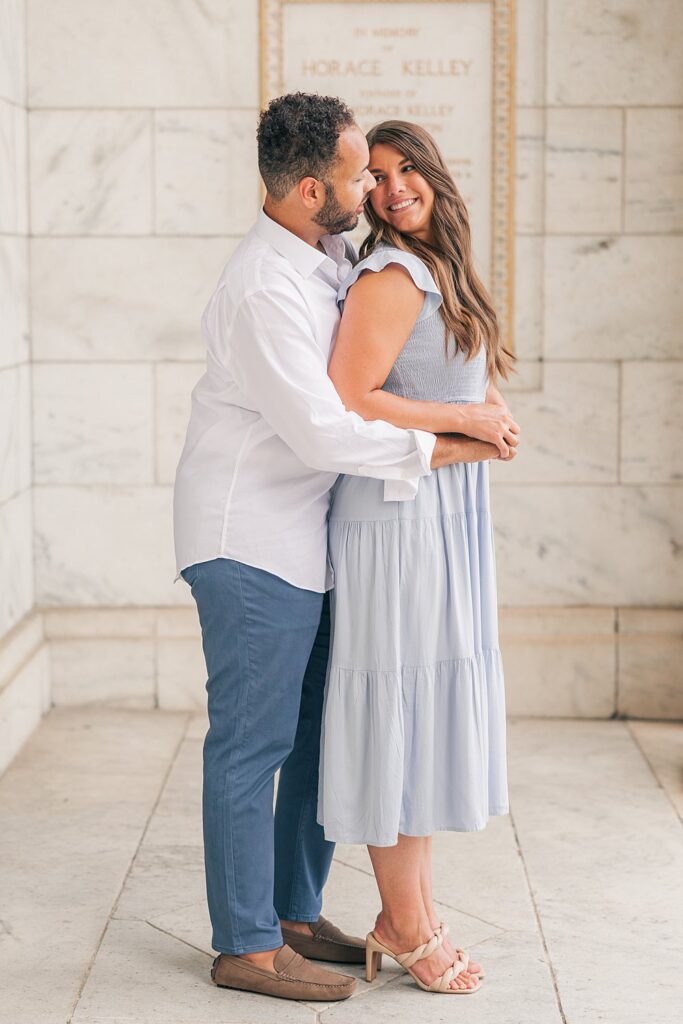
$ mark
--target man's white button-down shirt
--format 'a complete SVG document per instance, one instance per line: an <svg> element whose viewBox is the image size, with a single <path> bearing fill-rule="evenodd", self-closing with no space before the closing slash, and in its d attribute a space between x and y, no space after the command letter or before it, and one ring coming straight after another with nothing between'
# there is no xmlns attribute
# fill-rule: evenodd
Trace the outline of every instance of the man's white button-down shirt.
<svg viewBox="0 0 683 1024"><path fill-rule="evenodd" d="M331 490L339 473L364 475L385 480L384 500L409 500L416 495L419 477L429 474L435 435L417 430L403 430L382 421L367 422L345 408L326 372L339 322L336 290L351 268L341 237L324 236L323 253L262 214L230 259L202 316L202 327L207 349L207 370L192 392L192 408L185 444L177 470L174 494L174 530L178 573L190 565L224 556L267 571L300 588L323 592L333 586L333 574L327 556L327 519Z"/></svg>

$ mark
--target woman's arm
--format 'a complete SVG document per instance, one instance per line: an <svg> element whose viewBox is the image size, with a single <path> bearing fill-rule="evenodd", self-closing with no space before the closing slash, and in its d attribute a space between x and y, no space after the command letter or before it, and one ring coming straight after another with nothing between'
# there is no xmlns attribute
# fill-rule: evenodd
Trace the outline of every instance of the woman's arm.
<svg viewBox="0 0 683 1024"><path fill-rule="evenodd" d="M407 341L423 303L424 295L404 268L391 263L381 271L363 273L347 294L342 318L328 372L345 406L367 420L381 419L400 427L421 429L438 434L458 433L494 444L503 458L508 457L510 446L516 445L518 428L500 406L493 403L462 405L409 399L381 390L394 362Z"/></svg>
<svg viewBox="0 0 683 1024"><path fill-rule="evenodd" d="M512 415L506 401L503 396L495 385L491 383L488 384L486 395L486 402L497 405L504 409L507 414L512 418Z"/></svg>

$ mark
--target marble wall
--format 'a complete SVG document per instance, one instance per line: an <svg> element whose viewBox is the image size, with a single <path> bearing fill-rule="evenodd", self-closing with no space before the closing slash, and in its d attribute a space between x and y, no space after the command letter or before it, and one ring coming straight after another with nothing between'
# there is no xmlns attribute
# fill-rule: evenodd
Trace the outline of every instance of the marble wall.
<svg viewBox="0 0 683 1024"><path fill-rule="evenodd" d="M48 702L47 669L41 623L34 620L34 557L32 493L31 376L29 325L28 258L27 127L25 3L21 0L0 0L0 581L0 771L34 728Z"/></svg>
<svg viewBox="0 0 683 1024"><path fill-rule="evenodd" d="M28 92L24 99L16 48L5 53L1 80L2 154L14 192L1 195L2 251L0 294L25 295L26 186L30 197L30 269L33 378L33 480L36 601L46 612L55 701L199 706L203 682L193 607L185 584L173 584L171 486L189 411L189 392L202 371L201 310L225 261L259 209L254 133L258 109L258 0L122 0L98 5L86 0L27 0ZM683 716L676 666L683 651L681 612L683 539L680 439L683 185L683 10L677 0L517 0L516 344L521 363L508 397L524 432L524 451L513 464L493 466L503 643L512 713ZM12 415L0 400L0 436L13 452L0 497L0 534L10 535L11 587L0 599L0 623L33 604L27 415ZM24 299L10 308L11 338L0 385L26 411L30 387ZM3 17L21 18L22 2L2 0ZM30 169L21 163L27 102Z"/></svg>
<svg viewBox="0 0 683 1024"><path fill-rule="evenodd" d="M521 357L538 362L535 379L524 366L521 380L539 384L508 395L524 433L524 451L512 465L494 465L501 603L511 609L503 619L512 710L523 712L545 700L549 712L588 702L595 715L611 711L648 717L683 716L681 617L667 608L680 605L683 595L683 476L681 398L683 394L683 294L679 285L683 266L683 11L677 0L575 0L518 0L518 35L516 263L517 349ZM565 629L574 636L571 654L578 661L566 676ZM547 610L536 621L530 606Z"/></svg>

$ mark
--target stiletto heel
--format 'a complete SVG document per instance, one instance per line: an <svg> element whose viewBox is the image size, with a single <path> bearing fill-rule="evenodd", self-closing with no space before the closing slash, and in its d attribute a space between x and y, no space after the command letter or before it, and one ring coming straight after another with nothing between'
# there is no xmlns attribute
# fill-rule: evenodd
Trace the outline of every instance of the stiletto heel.
<svg viewBox="0 0 683 1024"><path fill-rule="evenodd" d="M381 970L381 956L382 955L366 946L366 981L371 982L375 979L377 970Z"/></svg>

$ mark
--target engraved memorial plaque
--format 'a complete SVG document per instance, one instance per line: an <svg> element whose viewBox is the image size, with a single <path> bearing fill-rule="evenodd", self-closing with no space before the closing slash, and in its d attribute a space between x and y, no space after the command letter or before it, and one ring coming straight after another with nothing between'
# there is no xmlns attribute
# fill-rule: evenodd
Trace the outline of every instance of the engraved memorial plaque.
<svg viewBox="0 0 683 1024"><path fill-rule="evenodd" d="M479 272L492 293L505 340L511 345L512 304L513 178L513 0L316 0L262 0L262 104L285 92L300 90L340 96L353 110L363 131L380 121L396 118L419 123L433 134L469 209L474 252ZM357 244L368 231L363 219L353 237Z"/></svg>

